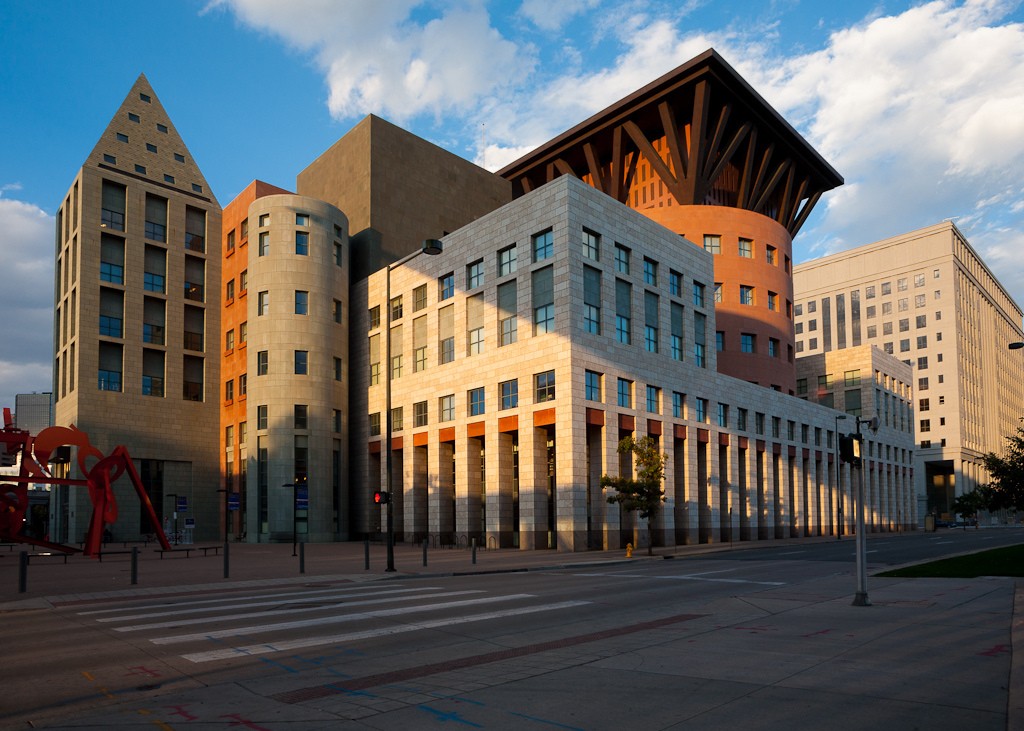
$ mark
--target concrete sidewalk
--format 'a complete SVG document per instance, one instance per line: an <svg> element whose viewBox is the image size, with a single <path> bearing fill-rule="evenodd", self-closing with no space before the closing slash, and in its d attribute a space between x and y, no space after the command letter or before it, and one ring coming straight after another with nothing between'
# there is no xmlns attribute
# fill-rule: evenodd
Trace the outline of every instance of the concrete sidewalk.
<svg viewBox="0 0 1024 731"><path fill-rule="evenodd" d="M850 608L853 586L847 573L813 586L797 585L759 595L760 611L768 612L779 639L742 636L743 601L725 602L704 620L665 634L669 639L583 666L568 659L550 682L578 684L589 693L621 693L623 688L607 686L629 669L627 658L635 655L654 679L679 673L673 666L680 652L692 652L693 643L707 643L706 666L686 668L687 684L704 677L701 693L722 693L722 707L703 717L743 728L768 728L825 723L822 686L832 682L844 692L833 700L848 704L852 693L870 708L877 704L879 719L905 718L907 728L989 727L1002 717L1001 700L1006 698L1006 729L1024 729L1024 586L1010 579L930 580L870 579L872 608ZM548 570L653 560L642 551L627 560L623 551L576 553L478 549L474 565L470 549L431 549L424 568L422 547L395 546L396 573L385 572L385 546L370 545L370 570L365 569L364 544L311 544L304 547L304 575L290 544L231 544L229 579L225 579L222 555L158 555L151 546L139 551L137 586L130 585L131 555L114 553L101 561L73 555L65 565L60 557L39 556L29 562L26 593L18 593L18 551L0 550L0 613L132 597L168 596L239 591L253 587L308 583L314 580L378 581L420 576ZM979 694L976 717L945 705L945 696L961 693L971 681L969 663L1003 667L1010 652L1008 680L999 673L972 691ZM810 635L838 631L868 635L822 666L802 645ZM966 640L990 644L957 656L970 662L950 665L948 644ZM728 551L727 543L658 551L681 557ZM764 676L780 678L747 697L730 697L731 685L763 681ZM492 698L498 687L473 690L473 699ZM392 727L404 717L400 712L380 727ZM618 727L629 727L629 719L608 719ZM1011 647L1003 649L997 638L1008 638ZM835 728L851 728L836 718ZM833 634L827 642L846 642ZM818 539L795 540L803 545ZM763 629L751 626L750 636Z"/></svg>

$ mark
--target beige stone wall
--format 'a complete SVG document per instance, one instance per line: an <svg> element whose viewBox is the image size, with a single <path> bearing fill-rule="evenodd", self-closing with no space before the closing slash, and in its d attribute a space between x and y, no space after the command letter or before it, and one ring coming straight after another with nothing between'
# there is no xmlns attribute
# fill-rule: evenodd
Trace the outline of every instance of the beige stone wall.
<svg viewBox="0 0 1024 731"><path fill-rule="evenodd" d="M391 270L390 296L402 298L402 317L390 323L404 371L392 383L392 407L402 407L403 426L392 435L396 535L407 540L455 541L569 550L616 546L646 538L636 521L608 504L598 478L627 468L615 447L625 433L658 435L668 458L665 505L654 527L654 540L663 545L834 533L839 496L830 463L836 411L715 372L712 256L567 175L445 237L441 256L418 255ZM364 310L354 311L353 363L353 473L367 476L366 488L356 493L355 512L364 518L359 531L376 532L385 521L368 502L372 490L386 483L383 435L369 434L367 414L378 414L385 430L385 353L387 272L378 272L367 281L367 308L380 307L380 324L370 327ZM905 484L880 479L877 529L886 531L912 522ZM553 268L554 332L533 333L532 273L549 265ZM583 318L584 265L601 271L601 334L586 333ZM497 287L515 278L517 285L517 341L501 346ZM632 343L618 343L615 332L615 279L631 284ZM439 364L440 309L453 306L455 360ZM646 291L658 297L658 352L648 352L644 337ZM705 315L710 351L702 369L693 363L694 311ZM670 342L671 302L684 307L683 359L674 359ZM426 368L414 374L413 319L426 317ZM483 352L471 353L469 332L477 311L468 299L482 295ZM536 401L535 376L550 370L555 373L555 400ZM552 231L552 257L534 263L531 253L534 235ZM517 271L498 277L498 252L513 245L517 254ZM380 382L369 384L370 337L379 336ZM600 235L600 260L582 254L583 229ZM515 379L518 385L518 405L501 409L500 385ZM615 242L632 249L630 272L616 271ZM469 414L469 391L484 388L486 410L477 417ZM438 279L453 272L455 296L439 302ZM600 374L601 398L587 400L586 371ZM485 281L469 289L467 265L481 260ZM454 419L441 422L438 398L454 396ZM548 498L548 439L554 448L554 493ZM632 383L630 405L618 404L618 379ZM656 282L644 282L643 257L658 262ZM707 284L704 307L694 306L693 282ZM415 288L426 285L426 307L412 311ZM415 403L426 403L427 424L413 426ZM678 295L671 290L670 269L681 276ZM684 397L680 412L673 412L673 392ZM513 486L509 469L517 459L519 480ZM648 409L647 386L659 389ZM364 297L361 285L352 292L354 301ZM706 404L703 418L698 417L698 399ZM909 460L892 458L902 471Z"/></svg>

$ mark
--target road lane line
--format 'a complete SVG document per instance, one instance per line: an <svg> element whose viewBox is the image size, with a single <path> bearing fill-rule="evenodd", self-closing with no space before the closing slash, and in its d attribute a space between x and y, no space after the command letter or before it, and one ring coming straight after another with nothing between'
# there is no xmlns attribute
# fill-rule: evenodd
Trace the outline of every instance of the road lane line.
<svg viewBox="0 0 1024 731"><path fill-rule="evenodd" d="M676 575L657 575L635 574L624 574L620 573L614 575L617 578L657 579L670 580L693 581L703 581L717 583L746 584L773 586L784 586L787 582L777 582L761 581L742 579L708 578L700 574ZM574 573L575 576L588 577L602 577L607 578L607 574L591 573Z"/></svg>
<svg viewBox="0 0 1024 731"><path fill-rule="evenodd" d="M557 603L497 611L481 614L433 620L418 623L336 635L311 637L281 642L274 644L266 644L204 652L186 654L181 657L194 663L201 663L218 660L252 656L319 646L338 644L373 638L502 618L581 606L591 603L586 601L567 601Z"/></svg>

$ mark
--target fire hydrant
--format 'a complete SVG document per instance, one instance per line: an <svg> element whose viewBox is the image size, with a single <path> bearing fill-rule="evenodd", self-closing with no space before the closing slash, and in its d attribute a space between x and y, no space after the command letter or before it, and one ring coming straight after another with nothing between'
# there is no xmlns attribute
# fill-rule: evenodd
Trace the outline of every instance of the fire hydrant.
<svg viewBox="0 0 1024 731"><path fill-rule="evenodd" d="M627 558L631 558L632 556L633 551L633 547L632 543L627 543L625 557Z"/></svg>

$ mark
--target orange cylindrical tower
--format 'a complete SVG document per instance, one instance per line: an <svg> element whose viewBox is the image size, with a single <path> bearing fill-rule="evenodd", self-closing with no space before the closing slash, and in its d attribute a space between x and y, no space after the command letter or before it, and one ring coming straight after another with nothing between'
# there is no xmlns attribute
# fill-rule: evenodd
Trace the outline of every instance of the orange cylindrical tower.
<svg viewBox="0 0 1024 731"><path fill-rule="evenodd" d="M696 244L712 251L714 257L716 330L719 335L718 372L789 393L795 392L794 335L793 318L792 240L787 230L772 219L749 210L713 205L670 205L661 207L643 208L640 212Z"/></svg>

